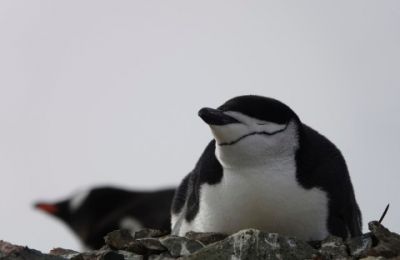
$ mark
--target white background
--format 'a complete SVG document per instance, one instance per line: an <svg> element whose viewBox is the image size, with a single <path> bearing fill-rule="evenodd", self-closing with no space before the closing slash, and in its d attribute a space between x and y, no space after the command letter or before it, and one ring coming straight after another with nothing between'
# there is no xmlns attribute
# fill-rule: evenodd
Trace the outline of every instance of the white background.
<svg viewBox="0 0 400 260"><path fill-rule="evenodd" d="M134 188L149 189L177 184L186 173L191 170L211 136L209 129L197 116L197 111L204 106L216 107L233 96L252 93L273 97L285 102L297 112L303 121L331 139L342 151L347 160L358 200L366 223L379 217L387 203L392 205L384 223L395 231L400 231L399 175L400 145L399 91L400 83L400 3L396 1L207 1L12 1L0 1L0 239L45 250L58 246L79 250L79 245L71 233L60 223L32 209L32 202L39 199L59 199L82 187L110 183Z"/></svg>

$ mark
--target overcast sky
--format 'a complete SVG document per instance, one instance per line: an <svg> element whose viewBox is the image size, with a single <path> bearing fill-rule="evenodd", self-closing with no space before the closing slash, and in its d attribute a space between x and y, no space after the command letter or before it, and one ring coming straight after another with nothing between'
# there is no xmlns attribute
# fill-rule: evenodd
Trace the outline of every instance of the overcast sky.
<svg viewBox="0 0 400 260"><path fill-rule="evenodd" d="M0 1L0 239L44 250L57 246L79 250L79 244L71 233L60 223L32 209L32 202L39 199L60 199L78 189L101 184L113 184L138 189L148 189L176 185L192 168L211 136L209 129L197 116L197 111L204 106L216 107L233 96L244 94L257 94L277 98L292 107L303 121L325 135L341 149L348 163L357 198L364 216L364 231L368 221L378 219L388 201L392 205L384 223L394 231L400 231L399 175L400 143L400 104L400 1L196 1L12 1Z"/></svg>

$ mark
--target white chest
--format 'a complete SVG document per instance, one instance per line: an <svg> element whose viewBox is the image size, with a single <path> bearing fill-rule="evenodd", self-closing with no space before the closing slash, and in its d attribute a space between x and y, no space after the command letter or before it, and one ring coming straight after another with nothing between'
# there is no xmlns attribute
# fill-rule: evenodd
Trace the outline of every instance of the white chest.
<svg viewBox="0 0 400 260"><path fill-rule="evenodd" d="M232 233L245 228L255 228L270 232L275 232L292 236L307 240L321 239L328 235L327 227L328 199L325 192L316 188L306 190L297 183L295 175L295 162L290 160L286 160L267 167L237 170L225 169L222 181L216 185L202 185L200 193L200 207L198 215L191 223L187 223L184 233L189 230L223 232Z"/></svg>

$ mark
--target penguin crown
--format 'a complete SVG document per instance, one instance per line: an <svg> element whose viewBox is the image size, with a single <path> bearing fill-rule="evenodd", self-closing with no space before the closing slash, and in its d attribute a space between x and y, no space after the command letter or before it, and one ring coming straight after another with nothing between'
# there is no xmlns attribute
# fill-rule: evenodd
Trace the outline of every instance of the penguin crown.
<svg viewBox="0 0 400 260"><path fill-rule="evenodd" d="M275 99L253 95L246 95L244 96L238 96L227 101L222 105L216 109L208 108L203 108L199 111L199 115L208 125L225 125L233 123L244 123L234 117L228 115L231 112L235 112L257 120L279 124L286 124L292 120L300 121L299 119L292 109L283 103Z"/></svg>
<svg viewBox="0 0 400 260"><path fill-rule="evenodd" d="M217 109L224 111L224 112L229 111L238 112L250 117L265 121L272 122L278 124L284 124L288 122L293 119L297 119L297 115L295 114L293 110L283 103L275 99L271 98L254 95L246 95L233 98L227 101Z"/></svg>

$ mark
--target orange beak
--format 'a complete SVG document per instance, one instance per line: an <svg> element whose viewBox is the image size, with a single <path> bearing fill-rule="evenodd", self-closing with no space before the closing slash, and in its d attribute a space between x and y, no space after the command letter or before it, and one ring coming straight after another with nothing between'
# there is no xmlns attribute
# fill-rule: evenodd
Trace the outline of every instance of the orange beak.
<svg viewBox="0 0 400 260"><path fill-rule="evenodd" d="M39 209L46 212L50 214L54 214L58 212L58 207L56 205L45 203L37 203L36 205L35 203L35 208Z"/></svg>

